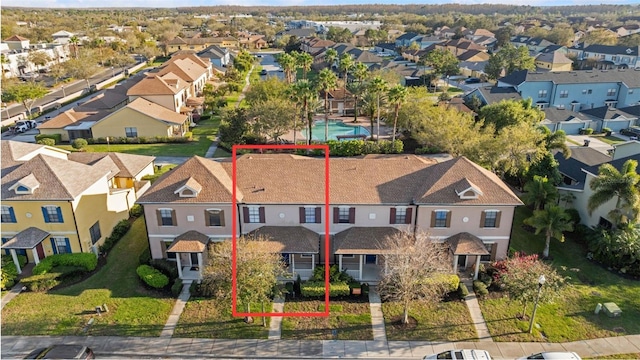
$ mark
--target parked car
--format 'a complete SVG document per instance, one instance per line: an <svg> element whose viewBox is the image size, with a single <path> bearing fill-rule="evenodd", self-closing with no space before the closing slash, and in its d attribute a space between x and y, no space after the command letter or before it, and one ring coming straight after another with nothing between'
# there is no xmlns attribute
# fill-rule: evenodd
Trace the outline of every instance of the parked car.
<svg viewBox="0 0 640 360"><path fill-rule="evenodd" d="M581 360L580 356L574 352L542 352L540 353L533 354L527 357L523 357L518 360L536 359L547 360Z"/></svg>
<svg viewBox="0 0 640 360"><path fill-rule="evenodd" d="M27 125L25 126L29 129L32 129L37 127L37 125L36 121L32 120L21 120L16 122L16 126L23 125Z"/></svg>
<svg viewBox="0 0 640 360"><path fill-rule="evenodd" d="M260 73L260 75L267 75L267 71L266 69L262 69Z"/></svg>
<svg viewBox="0 0 640 360"><path fill-rule="evenodd" d="M620 132L620 134L632 137L640 138L640 128L638 127L629 127L631 128L622 129Z"/></svg>
<svg viewBox="0 0 640 360"><path fill-rule="evenodd" d="M25 359L95 359L95 355L91 349L85 346L79 345L53 345L49 347L37 349L31 352Z"/></svg>
<svg viewBox="0 0 640 360"><path fill-rule="evenodd" d="M468 84L481 83L481 80L478 78L473 77L465 79L465 83Z"/></svg>
<svg viewBox="0 0 640 360"><path fill-rule="evenodd" d="M32 73L29 73L21 74L19 77L20 80L26 81L35 79L39 77L39 74L36 72Z"/></svg>
<svg viewBox="0 0 640 360"><path fill-rule="evenodd" d="M468 349L462 349L460 350L450 350L435 354L425 356L422 360L436 360L440 359L463 360L491 360L491 356L488 352L484 350Z"/></svg>
<svg viewBox="0 0 640 360"><path fill-rule="evenodd" d="M13 132L17 134L24 133L29 130L29 128L26 124L22 123L23 124L17 124L12 128Z"/></svg>

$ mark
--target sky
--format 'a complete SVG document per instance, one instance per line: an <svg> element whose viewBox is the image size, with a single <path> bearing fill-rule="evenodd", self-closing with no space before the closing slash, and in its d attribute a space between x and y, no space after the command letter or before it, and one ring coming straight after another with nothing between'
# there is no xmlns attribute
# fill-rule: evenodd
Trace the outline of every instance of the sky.
<svg viewBox="0 0 640 360"><path fill-rule="evenodd" d="M106 2L102 0L2 0L2 6L36 7L69 8L108 7L140 7L169 8L195 6L209 6L222 5L263 6L323 5L368 4L376 3L383 4L440 4L447 3L470 4L496 3L518 5L549 6L567 5L610 4L640 4L640 0L537 0L138 0L134 1L128 0L111 0Z"/></svg>

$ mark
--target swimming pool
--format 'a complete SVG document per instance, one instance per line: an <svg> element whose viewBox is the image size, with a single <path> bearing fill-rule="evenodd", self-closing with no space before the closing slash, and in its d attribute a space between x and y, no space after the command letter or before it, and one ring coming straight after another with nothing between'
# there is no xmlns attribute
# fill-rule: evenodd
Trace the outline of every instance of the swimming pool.
<svg viewBox="0 0 640 360"><path fill-rule="evenodd" d="M352 135L366 135L367 137L371 136L369 130L361 126L350 126L346 125L341 121L330 121L328 125L328 140L337 140L337 136ZM325 121L316 121L312 127L312 140L324 141L325 131ZM304 135L307 136L307 131L306 128L303 132Z"/></svg>

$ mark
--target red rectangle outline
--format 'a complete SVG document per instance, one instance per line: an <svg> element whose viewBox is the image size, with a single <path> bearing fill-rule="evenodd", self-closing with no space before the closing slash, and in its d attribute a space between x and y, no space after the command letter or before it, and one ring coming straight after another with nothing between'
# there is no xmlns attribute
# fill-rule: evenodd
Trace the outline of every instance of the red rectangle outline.
<svg viewBox="0 0 640 360"><path fill-rule="evenodd" d="M232 223L232 316L237 317L253 316L258 317L329 317L329 266L328 262L329 258L330 241L329 230L329 149L328 145L232 145L232 219L235 219ZM237 173L237 149L260 150L301 150L315 149L324 150L325 156L325 260L324 264L325 268L325 312L269 313L263 313L241 312L237 312L237 287L236 258L237 250L236 246L237 216L236 185Z"/></svg>

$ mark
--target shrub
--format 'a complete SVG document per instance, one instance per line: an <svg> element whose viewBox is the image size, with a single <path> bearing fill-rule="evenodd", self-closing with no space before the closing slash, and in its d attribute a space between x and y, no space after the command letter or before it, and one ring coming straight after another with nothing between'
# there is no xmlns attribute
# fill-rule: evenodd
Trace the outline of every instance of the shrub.
<svg viewBox="0 0 640 360"><path fill-rule="evenodd" d="M640 276L640 230L636 228L622 228L615 230L609 230L603 229L599 232L594 232L588 239L588 246L594 260L619 271L619 272L635 276Z"/></svg>
<svg viewBox="0 0 640 360"><path fill-rule="evenodd" d="M470 294L469 293L467 286L464 283L460 282L459 285L458 290L458 294L461 299L463 299Z"/></svg>
<svg viewBox="0 0 640 360"><path fill-rule="evenodd" d="M364 283L363 282L362 287L363 294L368 294L369 292L369 285L368 283Z"/></svg>
<svg viewBox="0 0 640 360"><path fill-rule="evenodd" d="M477 280L473 282L473 287L476 294L481 297L488 295L489 292L486 286L483 282Z"/></svg>
<svg viewBox="0 0 640 360"><path fill-rule="evenodd" d="M349 283L354 281L354 279L344 271L340 272L337 265L332 265L329 270L329 279L330 283L339 282ZM325 279L325 270L324 266L315 267L312 275L309 281L316 282L320 282L324 283Z"/></svg>
<svg viewBox="0 0 640 360"><path fill-rule="evenodd" d="M48 273L44 274L38 275L33 275L29 277L24 278L20 281L30 290L35 292L48 290L60 284L61 281L58 278L60 274L56 273Z"/></svg>
<svg viewBox="0 0 640 360"><path fill-rule="evenodd" d="M183 285L182 279L176 279L174 283L171 288L171 292L174 297L178 297L182 291Z"/></svg>
<svg viewBox="0 0 640 360"><path fill-rule="evenodd" d="M73 140L72 145L73 148L79 150L84 149L88 144L87 140L86 140L82 138L77 138Z"/></svg>
<svg viewBox="0 0 640 360"><path fill-rule="evenodd" d="M162 273L170 278L170 280L174 280L178 278L178 274L177 263L175 262L164 259L151 259L148 263L149 265L162 272Z"/></svg>
<svg viewBox="0 0 640 360"><path fill-rule="evenodd" d="M32 273L35 275L40 275L50 273L52 273L54 268L61 266L79 268L87 272L93 271L97 265L97 257L92 253L71 253L67 254L57 254L49 256L40 261L33 269Z"/></svg>
<svg viewBox="0 0 640 360"><path fill-rule="evenodd" d="M43 139L52 139L56 142L54 143L57 144L61 143L61 134L39 134L35 136L36 143L37 142Z"/></svg>
<svg viewBox="0 0 640 360"><path fill-rule="evenodd" d="M139 204L134 204L131 208L129 214L131 217L135 217L136 218L142 215L143 213L143 209L141 205Z"/></svg>
<svg viewBox="0 0 640 360"><path fill-rule="evenodd" d="M460 282L459 277L455 274L438 274L426 280L427 284L432 284L435 286L442 286L447 293L450 292L457 291Z"/></svg>
<svg viewBox="0 0 640 360"><path fill-rule="evenodd" d="M106 238L102 246L100 246L100 252L104 253L110 251L115 245L127 232L130 229L131 225L127 220L121 220L114 228L111 235Z"/></svg>
<svg viewBox="0 0 640 360"><path fill-rule="evenodd" d="M377 142L373 141L357 140L345 140L341 141L333 140L329 140L327 143L331 155L338 156L355 156L369 154L395 154L402 153L404 148L404 144L401 140L397 140L393 143L388 140L381 140Z"/></svg>
<svg viewBox="0 0 640 360"><path fill-rule="evenodd" d="M189 140L189 141L193 140L193 133L191 132L185 132L184 137L185 138Z"/></svg>
<svg viewBox="0 0 640 360"><path fill-rule="evenodd" d="M142 281L149 286L153 288L159 289L163 288L169 284L169 278L158 270L148 265L140 265L136 270L136 272Z"/></svg>
<svg viewBox="0 0 640 360"><path fill-rule="evenodd" d="M148 265L151 260L151 253L149 248L145 248L145 250L140 254L139 259L139 264L146 264Z"/></svg>
<svg viewBox="0 0 640 360"><path fill-rule="evenodd" d="M3 255L1 264L0 273L0 289L9 289L15 285L15 281L18 275L17 269L11 257Z"/></svg>
<svg viewBox="0 0 640 360"><path fill-rule="evenodd" d="M323 282L309 281L301 284L301 292L302 296L307 297L321 297L325 295L325 283ZM339 282L335 283L330 283L330 297L347 296L350 294L350 289L348 284L344 282Z"/></svg>
<svg viewBox="0 0 640 360"><path fill-rule="evenodd" d="M49 138L45 138L40 140L39 141L38 139L37 144L49 146L54 146L56 143L54 139Z"/></svg>
<svg viewBox="0 0 640 360"><path fill-rule="evenodd" d="M602 129L602 133L608 133L612 132L612 129L611 129L607 127L603 127Z"/></svg>
<svg viewBox="0 0 640 360"><path fill-rule="evenodd" d="M285 284L285 288L286 294L290 294L293 295L294 289L294 283L292 282L288 282Z"/></svg>
<svg viewBox="0 0 640 360"><path fill-rule="evenodd" d="M578 224L580 224L581 218L579 213L577 209L573 208L568 208L570 209L565 209L565 212L569 215L572 222L577 225Z"/></svg>
<svg viewBox="0 0 640 360"><path fill-rule="evenodd" d="M584 134L589 135L593 134L594 130L591 128L587 128L583 130L584 132Z"/></svg>
<svg viewBox="0 0 640 360"><path fill-rule="evenodd" d="M415 154L419 155L424 154L435 154L443 152L438 148L434 146L426 146L424 147L423 147L415 149Z"/></svg>

